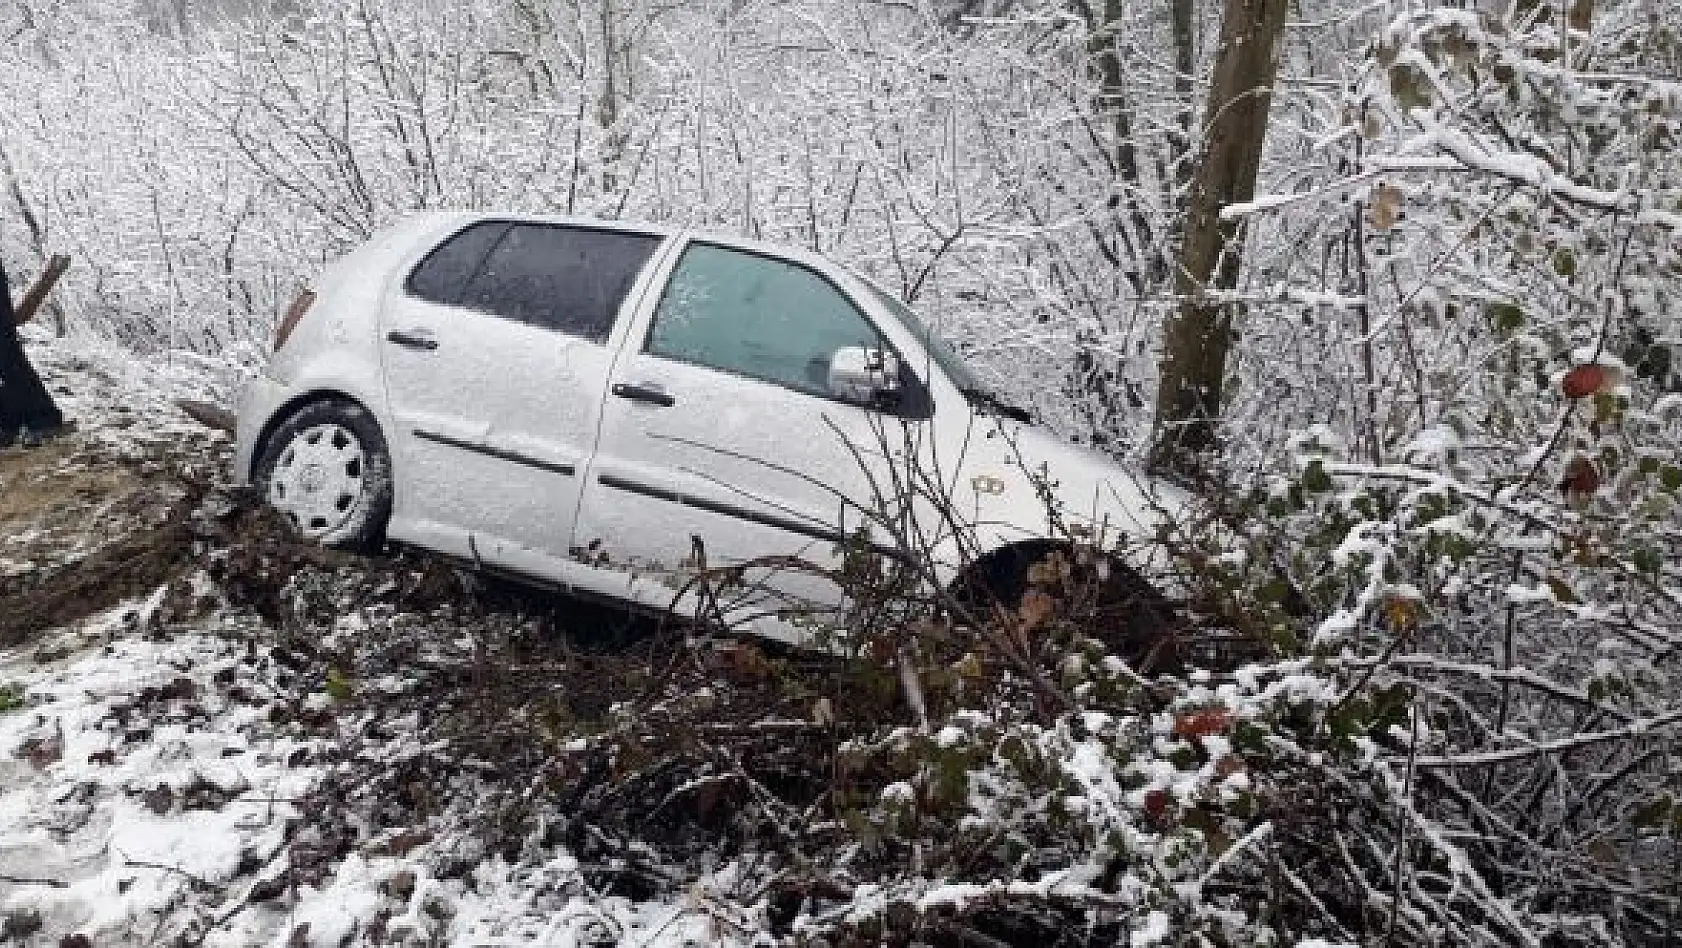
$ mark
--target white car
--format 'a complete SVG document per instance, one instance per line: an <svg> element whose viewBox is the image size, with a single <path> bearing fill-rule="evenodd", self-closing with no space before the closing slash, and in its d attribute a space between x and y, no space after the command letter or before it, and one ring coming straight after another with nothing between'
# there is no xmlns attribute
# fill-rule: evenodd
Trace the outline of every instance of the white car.
<svg viewBox="0 0 1682 948"><path fill-rule="evenodd" d="M235 478L252 484L307 537L342 547L369 548L388 538L502 572L656 608L671 607L678 580L698 570L782 555L836 567L850 542L923 549L939 581L1019 596L1026 568L1072 537L1131 537L1133 550L1148 548L1165 511L1183 496L1056 438L995 397L906 305L846 267L798 250L663 227L508 214L427 213L407 218L331 266L282 319L271 363L242 393ZM827 594L797 570L767 569L767 585L820 604ZM786 637L786 612L739 608L744 624ZM912 468L927 474L917 490L904 489Z"/></svg>

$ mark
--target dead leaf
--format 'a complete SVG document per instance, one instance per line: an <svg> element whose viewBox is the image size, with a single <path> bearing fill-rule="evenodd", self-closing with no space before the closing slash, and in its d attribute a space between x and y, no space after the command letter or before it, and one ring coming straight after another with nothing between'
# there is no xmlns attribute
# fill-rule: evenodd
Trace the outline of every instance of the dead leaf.
<svg viewBox="0 0 1682 948"><path fill-rule="evenodd" d="M1225 707L1211 707L1190 712L1177 716L1174 723L1173 733L1176 738L1201 738L1224 733L1230 726L1233 720L1233 713Z"/></svg>
<svg viewBox="0 0 1682 948"><path fill-rule="evenodd" d="M1056 550L1041 560L1029 566L1026 577L1030 585L1049 587L1056 586L1067 580L1072 571L1070 562L1061 550Z"/></svg>
<svg viewBox="0 0 1682 948"><path fill-rule="evenodd" d="M1157 822L1165 822L1170 797L1166 790L1154 789L1147 792L1144 797L1144 810L1148 817Z"/></svg>
<svg viewBox="0 0 1682 948"><path fill-rule="evenodd" d="M713 652L713 666L734 681L751 681L762 680L771 676L773 671L771 664L762 651L751 644L743 642L720 643Z"/></svg>
<svg viewBox="0 0 1682 948"><path fill-rule="evenodd" d="M1056 601L1049 595L1037 588L1031 588L1024 594L1018 609L1018 617L1020 621L1022 634L1027 635L1044 625L1056 611Z"/></svg>
<svg viewBox="0 0 1682 948"><path fill-rule="evenodd" d="M64 738L62 729L55 721L53 734L33 737L24 741L16 752L16 756L27 760L35 769L42 769L62 759L64 747Z"/></svg>
<svg viewBox="0 0 1682 948"><path fill-rule="evenodd" d="M144 792L141 796L143 804L152 812L159 815L167 814L173 807L175 800L175 794L173 790L168 784L160 783L154 789Z"/></svg>
<svg viewBox="0 0 1682 948"><path fill-rule="evenodd" d="M1580 601L1571 586L1565 581L1557 577L1548 577L1547 582L1556 601L1569 604L1576 603Z"/></svg>
<svg viewBox="0 0 1682 948"><path fill-rule="evenodd" d="M885 664L895 659L898 653L898 647L891 637L884 635L879 635L871 638L866 645L866 651L875 662Z"/></svg>
<svg viewBox="0 0 1682 948"><path fill-rule="evenodd" d="M982 678L985 673L985 666L981 657L974 652L969 652L952 665L953 671L964 679L973 680Z"/></svg>
<svg viewBox="0 0 1682 948"><path fill-rule="evenodd" d="M1400 596L1386 598L1384 605L1384 615L1391 629L1399 633L1410 631L1418 626L1419 606L1416 600Z"/></svg>
<svg viewBox="0 0 1682 948"><path fill-rule="evenodd" d="M1594 461L1584 455L1578 454L1571 459L1558 486L1568 500L1579 500L1591 496L1597 491L1601 481L1600 471Z"/></svg>
<svg viewBox="0 0 1682 948"><path fill-rule="evenodd" d="M1401 189L1386 183L1380 183L1374 189L1371 197L1370 216L1375 229L1382 232L1391 230L1399 219L1403 196Z"/></svg>

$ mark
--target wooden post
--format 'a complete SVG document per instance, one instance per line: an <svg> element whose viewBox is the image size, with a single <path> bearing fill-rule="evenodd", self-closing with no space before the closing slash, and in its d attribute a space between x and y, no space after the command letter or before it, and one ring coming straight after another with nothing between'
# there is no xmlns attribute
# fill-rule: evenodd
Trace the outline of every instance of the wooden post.
<svg viewBox="0 0 1682 948"><path fill-rule="evenodd" d="M71 260L67 255L52 255L46 268L24 295L15 310L15 323L20 326L30 321L37 313L58 281L69 268Z"/></svg>

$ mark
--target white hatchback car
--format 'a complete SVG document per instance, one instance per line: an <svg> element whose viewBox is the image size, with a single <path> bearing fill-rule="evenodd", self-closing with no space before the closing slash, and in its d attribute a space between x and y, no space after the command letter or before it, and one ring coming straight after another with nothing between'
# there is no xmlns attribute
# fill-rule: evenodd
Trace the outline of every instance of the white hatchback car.
<svg viewBox="0 0 1682 948"><path fill-rule="evenodd" d="M906 305L850 270L803 251L661 227L518 215L431 213L409 217L331 266L285 315L268 369L247 387L240 405L236 477L254 484L307 537L343 547L371 547L388 538L504 572L660 609L673 605L674 575L782 554L833 567L856 538L884 546L920 543L944 581L996 587L1001 598L1019 596L1026 568L1071 536L1128 534L1148 547L1165 512L1184 496L1056 438L995 397ZM786 636L791 626L762 605L742 608L745 624ZM787 587L814 603L826 594L791 578ZM923 471L923 489L906 491L906 469Z"/></svg>

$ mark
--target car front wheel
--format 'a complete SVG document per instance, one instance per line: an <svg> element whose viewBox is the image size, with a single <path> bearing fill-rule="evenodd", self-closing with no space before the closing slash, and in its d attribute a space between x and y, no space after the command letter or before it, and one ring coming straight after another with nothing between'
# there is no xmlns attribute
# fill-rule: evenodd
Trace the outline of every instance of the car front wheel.
<svg viewBox="0 0 1682 948"><path fill-rule="evenodd" d="M381 544L391 509L392 491L390 454L375 419L363 407L343 401L322 401L304 406L282 423L268 439L254 478L266 501L282 514L302 536L331 547L371 552Z"/></svg>
<svg viewBox="0 0 1682 948"><path fill-rule="evenodd" d="M1065 618L1082 628L1085 634L1104 643L1113 654L1130 662L1137 671L1148 674L1177 669L1182 662L1181 647L1186 624L1178 608L1150 583L1117 559L1077 567L1068 548L1053 541L1043 541L998 549L978 560L953 587L958 602L988 608L997 605L1011 611L1018 610L1034 582L1035 567L1062 562L1068 569L1051 569L1047 592L1064 606Z"/></svg>

